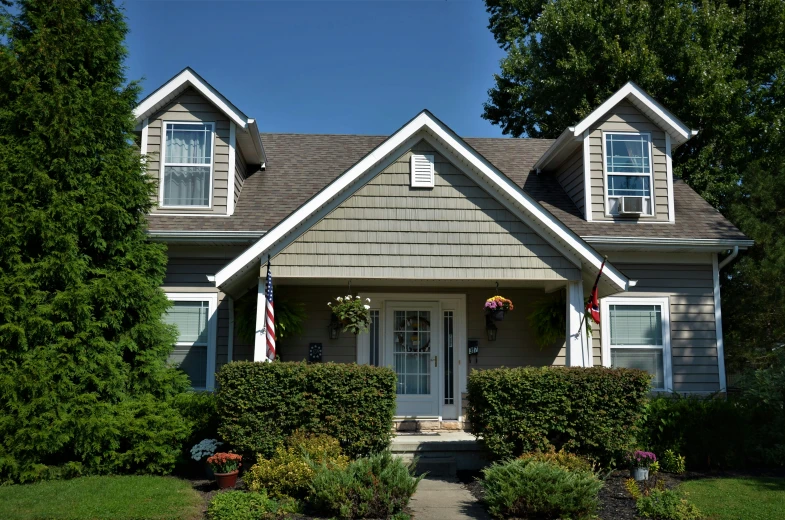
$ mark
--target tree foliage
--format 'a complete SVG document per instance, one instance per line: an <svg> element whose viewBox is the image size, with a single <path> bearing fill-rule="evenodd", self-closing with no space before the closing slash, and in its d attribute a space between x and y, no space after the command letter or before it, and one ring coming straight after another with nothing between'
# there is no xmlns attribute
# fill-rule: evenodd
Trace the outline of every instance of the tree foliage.
<svg viewBox="0 0 785 520"><path fill-rule="evenodd" d="M165 273L166 249L145 240L145 213L149 210L154 187L146 178L134 140L132 112L140 89L124 77L126 27L121 10L109 0L21 0L0 13L0 333L0 480L25 481L68 473L124 471L164 472L171 467L188 426L170 402L187 384L184 375L166 365L175 332L160 320L169 303L159 287Z"/></svg>
<svg viewBox="0 0 785 520"><path fill-rule="evenodd" d="M756 348L769 349L785 341L785 296L782 289L785 275L782 213L784 206L781 174L785 159L782 122L785 87L785 3L780 0L581 0L486 0L490 29L499 45L507 51L485 107L484 117L510 135L555 138L567 127L578 122L629 80L634 81L691 127L701 130L698 135L674 151L674 171L757 242L756 247L723 278L724 304L730 327L729 347L731 354Z"/></svg>

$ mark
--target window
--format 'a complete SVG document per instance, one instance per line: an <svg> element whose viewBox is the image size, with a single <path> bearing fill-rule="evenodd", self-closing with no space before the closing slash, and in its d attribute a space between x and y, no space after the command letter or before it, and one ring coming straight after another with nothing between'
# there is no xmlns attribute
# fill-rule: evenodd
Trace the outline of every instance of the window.
<svg viewBox="0 0 785 520"><path fill-rule="evenodd" d="M212 170L214 123L164 123L165 131L165 145L163 149L162 165L161 199L163 207L210 207Z"/></svg>
<svg viewBox="0 0 785 520"><path fill-rule="evenodd" d="M649 134L627 133L614 133L604 132L603 137L604 162L606 177L608 214L619 215L620 203L620 197L627 196L638 196L643 197L643 212L648 215L652 215L652 176L651 143Z"/></svg>
<svg viewBox="0 0 785 520"><path fill-rule="evenodd" d="M656 390L670 390L672 386L670 372L670 330L667 298L649 298L643 299L621 298L605 298L602 304L603 329L601 334L603 345L603 356L606 366L643 369L653 375L652 388Z"/></svg>
<svg viewBox="0 0 785 520"><path fill-rule="evenodd" d="M178 335L174 350L170 355L169 361L176 365L188 375L193 389L212 390L214 383L215 357L215 328L213 317L216 308L217 298L214 294L201 295L197 294L168 294L169 298L173 301L164 318L165 322L177 327Z"/></svg>

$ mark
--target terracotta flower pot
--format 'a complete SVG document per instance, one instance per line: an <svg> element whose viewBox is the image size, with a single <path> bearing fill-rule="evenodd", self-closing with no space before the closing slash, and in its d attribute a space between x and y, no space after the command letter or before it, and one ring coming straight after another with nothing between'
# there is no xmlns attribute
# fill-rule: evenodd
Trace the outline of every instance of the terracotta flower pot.
<svg viewBox="0 0 785 520"><path fill-rule="evenodd" d="M236 484L239 472L239 470L235 470L228 473L215 473L215 478L218 485L220 489L224 489L233 488Z"/></svg>

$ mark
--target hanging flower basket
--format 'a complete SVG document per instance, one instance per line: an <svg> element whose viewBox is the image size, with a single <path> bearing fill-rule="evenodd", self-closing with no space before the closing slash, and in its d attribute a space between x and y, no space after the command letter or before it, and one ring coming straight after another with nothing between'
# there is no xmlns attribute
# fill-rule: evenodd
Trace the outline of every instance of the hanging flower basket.
<svg viewBox="0 0 785 520"><path fill-rule="evenodd" d="M487 315L491 317L494 321L501 321L504 319L505 313L513 310L514 308L512 301L501 296L497 295L486 300L484 307Z"/></svg>
<svg viewBox="0 0 785 520"><path fill-rule="evenodd" d="M354 297L348 295L344 297L338 296L334 302L328 302L327 304L331 309L334 317L332 323L336 325L336 322L343 332L349 332L356 335L367 331L370 323L370 305L371 300L367 297L364 302L359 294Z"/></svg>

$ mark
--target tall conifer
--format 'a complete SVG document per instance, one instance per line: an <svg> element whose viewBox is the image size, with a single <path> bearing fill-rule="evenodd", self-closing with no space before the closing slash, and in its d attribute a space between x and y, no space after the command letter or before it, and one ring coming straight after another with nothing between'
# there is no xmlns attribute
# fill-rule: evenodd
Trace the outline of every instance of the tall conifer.
<svg viewBox="0 0 785 520"><path fill-rule="evenodd" d="M173 343L173 331L160 320L168 305L161 286L166 264L165 247L145 240L145 218L154 188L145 176L135 140L132 112L140 87L126 81L124 69L126 25L122 11L109 0L19 0L0 15L0 480L24 481L55 476L64 472L165 471L171 468L187 427L170 402L186 385L184 377L165 363Z"/></svg>

